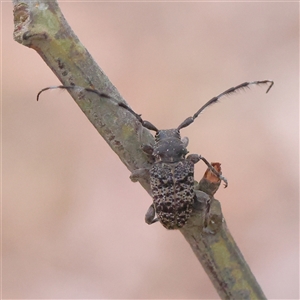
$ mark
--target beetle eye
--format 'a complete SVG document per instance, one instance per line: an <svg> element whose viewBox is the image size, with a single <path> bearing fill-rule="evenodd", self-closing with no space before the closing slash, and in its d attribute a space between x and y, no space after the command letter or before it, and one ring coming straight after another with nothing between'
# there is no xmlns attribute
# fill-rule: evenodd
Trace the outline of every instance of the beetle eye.
<svg viewBox="0 0 300 300"><path fill-rule="evenodd" d="M155 135L155 140L158 141L160 140L160 132L158 131Z"/></svg>

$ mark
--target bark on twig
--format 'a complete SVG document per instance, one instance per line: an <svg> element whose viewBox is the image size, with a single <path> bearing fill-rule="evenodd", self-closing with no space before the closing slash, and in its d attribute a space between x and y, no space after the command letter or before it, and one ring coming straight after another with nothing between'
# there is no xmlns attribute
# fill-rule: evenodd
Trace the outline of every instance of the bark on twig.
<svg viewBox="0 0 300 300"><path fill-rule="evenodd" d="M94 88L111 96L120 101L124 101L116 89L103 72L97 65L89 53L80 42L67 23L60 10L56 1L34 0L13 0L14 6L14 16L15 26L14 37L16 41L28 47L35 49L63 84ZM186 225L180 230L204 268L222 299L266 299L243 257L228 230L222 214L220 203L213 196L219 186L219 182L210 171L206 171L204 177L196 187L198 202L195 208L195 212ZM91 93L82 93L75 89L69 91L75 101L90 121L113 150L130 171L139 168L150 167L151 162L141 149L141 144L153 144L153 137L147 129L143 128L134 116L114 103ZM208 220L204 213L210 200L212 202ZM145 180L140 182L145 189L150 193L149 181ZM202 225L206 222L208 226L205 231ZM215 169L220 168L220 164L215 163Z"/></svg>

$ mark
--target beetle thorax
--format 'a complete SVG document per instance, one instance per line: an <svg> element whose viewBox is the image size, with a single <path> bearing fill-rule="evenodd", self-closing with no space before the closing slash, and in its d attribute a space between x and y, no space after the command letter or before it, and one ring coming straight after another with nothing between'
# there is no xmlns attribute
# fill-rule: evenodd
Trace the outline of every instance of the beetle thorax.
<svg viewBox="0 0 300 300"><path fill-rule="evenodd" d="M155 157L156 162L162 161L168 163L177 162L181 160L185 159L185 157L188 152L184 144L181 140L180 134L177 129L171 129L169 130L160 130L156 133L155 138L155 144L153 154Z"/></svg>

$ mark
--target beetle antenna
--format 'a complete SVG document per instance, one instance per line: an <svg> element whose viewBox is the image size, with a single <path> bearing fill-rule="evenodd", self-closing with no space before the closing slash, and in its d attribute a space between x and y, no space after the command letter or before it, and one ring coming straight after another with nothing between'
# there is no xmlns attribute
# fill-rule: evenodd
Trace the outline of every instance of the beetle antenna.
<svg viewBox="0 0 300 300"><path fill-rule="evenodd" d="M42 91L41 89L37 95L37 101L38 101L41 94L42 93L45 91L52 89L65 89L69 90L79 88L83 90L84 90L95 93L96 94L101 97L107 98L111 98L111 97L104 93L102 93L94 89L89 88L85 88L78 86L75 85L71 86L66 86L63 85L59 86L54 86L43 88Z"/></svg>
<svg viewBox="0 0 300 300"><path fill-rule="evenodd" d="M121 107L122 107L128 111L135 116L140 123L146 128L153 131L158 132L158 130L154 125L147 121L144 121L139 114L135 113L129 106L122 102L120 102L106 94L100 92L95 89L89 88L84 88L80 86L73 85L71 86L67 86L62 85L58 86L53 86L44 88L38 92L37 97L37 102L39 99L42 92L52 89L65 89L69 90L78 88L83 90L97 94L100 97L108 98L114 101Z"/></svg>
<svg viewBox="0 0 300 300"><path fill-rule="evenodd" d="M144 127L150 130L157 132L159 131L153 124L148 121L146 121L141 118L141 114L138 114L135 112L128 106L124 103L123 102L119 102L118 104L121 108L122 107L127 110L134 115L137 119L142 125Z"/></svg>
<svg viewBox="0 0 300 300"><path fill-rule="evenodd" d="M268 93L272 86L273 86L274 82L270 80L266 80L262 81L245 82L235 87L233 87L227 90L215 97L210 100L199 109L193 116L186 119L179 125L177 129L179 130L188 126L196 119L203 110L209 106L218 102L220 98L224 97L222 96L227 96L236 92L243 89L247 88L251 85L262 85L266 84L269 85L267 90L266 93Z"/></svg>

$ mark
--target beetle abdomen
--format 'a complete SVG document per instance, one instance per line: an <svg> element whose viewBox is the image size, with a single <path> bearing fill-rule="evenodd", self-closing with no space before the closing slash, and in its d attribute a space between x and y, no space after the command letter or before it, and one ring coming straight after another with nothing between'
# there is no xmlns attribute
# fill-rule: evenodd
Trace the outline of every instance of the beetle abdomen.
<svg viewBox="0 0 300 300"><path fill-rule="evenodd" d="M161 223L168 229L177 229L184 226L192 213L192 207L194 200L194 163L188 160L183 160L175 163L167 163L159 162L154 164L150 171L150 181L155 209L157 215Z"/></svg>

